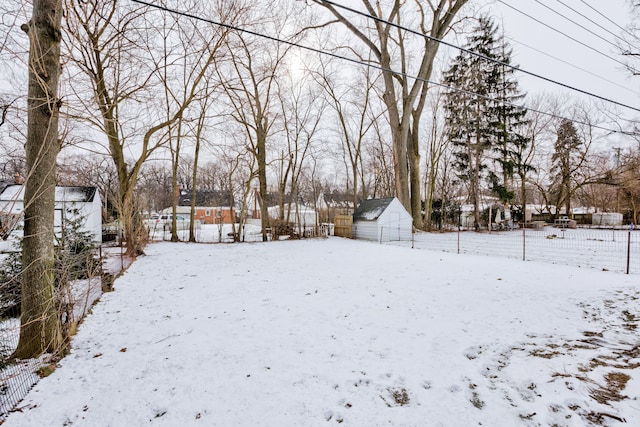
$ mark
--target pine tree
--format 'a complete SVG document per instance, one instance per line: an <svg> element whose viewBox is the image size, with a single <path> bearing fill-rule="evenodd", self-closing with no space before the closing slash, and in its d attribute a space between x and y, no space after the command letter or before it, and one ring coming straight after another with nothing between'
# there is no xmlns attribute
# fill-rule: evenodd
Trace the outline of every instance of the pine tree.
<svg viewBox="0 0 640 427"><path fill-rule="evenodd" d="M554 175L552 184L555 188L555 194L556 206L565 206L566 215L571 215L571 200L574 190L572 183L572 178L585 156L585 151L581 140L574 125L570 120L563 119L557 131L557 137L554 147L554 153L552 157L552 167L551 171Z"/></svg>
<svg viewBox="0 0 640 427"><path fill-rule="evenodd" d="M514 197L513 185L512 180L515 173L521 177L533 169L531 165L526 163L523 153L531 141L524 135L524 130L527 123L527 110L517 106L525 96L519 89L518 82L514 75L516 71L511 66L512 50L504 38L503 34L497 39L500 65L496 63L497 79L497 91L494 104L495 114L497 119L493 149L497 156L495 160L499 167L502 177L502 182L496 177L491 181L493 193L504 203L510 202Z"/></svg>
<svg viewBox="0 0 640 427"><path fill-rule="evenodd" d="M511 64L511 50L502 37L498 36L497 27L489 17L480 17L465 46L467 50L482 55L482 57L463 51L454 59L451 66L444 74L444 82L449 88L445 94L446 123L448 135L454 147L455 163L459 178L468 183L469 197L474 207L474 227L478 230L480 221L480 186L484 178L492 191L505 203L513 199L514 193L508 189L515 170L524 166L517 155L528 142L520 131L525 122L526 110L513 105L525 96L519 91L513 68L505 64ZM498 170L490 170L492 156Z"/></svg>

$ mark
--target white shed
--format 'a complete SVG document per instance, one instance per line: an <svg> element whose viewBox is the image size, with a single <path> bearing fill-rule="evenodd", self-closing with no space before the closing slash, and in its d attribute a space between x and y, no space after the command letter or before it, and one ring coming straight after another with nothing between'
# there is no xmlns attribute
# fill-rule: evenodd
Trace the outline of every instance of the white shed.
<svg viewBox="0 0 640 427"><path fill-rule="evenodd" d="M55 190L55 201L54 226L58 235L64 222L79 219L81 224L80 230L91 233L95 242L102 242L102 203L97 187L57 186ZM22 216L24 207L24 186L15 184L8 186L0 194L0 212L5 215Z"/></svg>
<svg viewBox="0 0 640 427"><path fill-rule="evenodd" d="M372 199L363 201L354 212L353 217L352 234L354 239L358 239L376 241L407 241L412 239L412 217L407 211L397 198L376 199Z"/></svg>
<svg viewBox="0 0 640 427"><path fill-rule="evenodd" d="M623 213L617 213L613 212L609 213L605 213L601 212L602 213L592 213L592 225L605 226L609 227L616 226L621 226L623 223Z"/></svg>

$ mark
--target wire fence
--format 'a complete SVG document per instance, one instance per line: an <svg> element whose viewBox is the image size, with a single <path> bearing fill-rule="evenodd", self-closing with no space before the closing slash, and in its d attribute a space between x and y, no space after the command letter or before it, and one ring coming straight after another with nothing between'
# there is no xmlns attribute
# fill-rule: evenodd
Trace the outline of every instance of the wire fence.
<svg viewBox="0 0 640 427"><path fill-rule="evenodd" d="M12 362L8 360L18 344L20 322L18 318L11 318L0 321L0 420L1 422L37 382L39 379L37 372L42 365L42 361L38 359L30 359L23 361Z"/></svg>
<svg viewBox="0 0 640 427"><path fill-rule="evenodd" d="M5 308L12 302L2 297L0 301L4 304L0 321L0 425L11 411L17 410L19 403L42 376L46 376L60 354L43 354L38 358L18 359L13 357L20 339L21 323L17 307ZM123 248L117 246L99 247L96 254L98 260L97 269L87 269L88 275L80 280L69 280L69 286L56 289L56 314L62 328L61 335L65 339L74 334L78 324L87 313L93 304L109 286L110 278L114 277L132 262L124 254ZM17 285L5 280L0 286L1 296L12 295L8 287ZM12 255L5 253L4 257Z"/></svg>
<svg viewBox="0 0 640 427"><path fill-rule="evenodd" d="M522 229L487 232L461 231L431 233L423 232L414 233L413 242L392 242L392 244L411 245L416 248L456 253L484 255L575 266L632 274L640 274L640 230L604 229L573 229L545 227L541 229Z"/></svg>
<svg viewBox="0 0 640 427"><path fill-rule="evenodd" d="M223 243L246 242L262 242L263 238L261 226L254 224L246 224L240 227L225 223L223 224L198 224L194 229L194 237L196 242L201 243ZM288 224L280 225L275 224L266 230L266 236L268 241L296 238L304 238L329 235L329 229L325 227L321 227L301 225ZM149 239L152 241L170 241L172 236L171 227L164 226L161 224L152 224L148 226L149 232ZM189 241L189 232L188 225L177 228L176 233L179 241Z"/></svg>

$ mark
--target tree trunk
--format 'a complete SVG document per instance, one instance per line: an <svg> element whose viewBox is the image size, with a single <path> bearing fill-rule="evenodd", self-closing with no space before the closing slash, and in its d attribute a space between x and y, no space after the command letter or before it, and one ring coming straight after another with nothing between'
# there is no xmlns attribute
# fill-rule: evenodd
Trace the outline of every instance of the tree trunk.
<svg viewBox="0 0 640 427"><path fill-rule="evenodd" d="M189 242L196 243L195 230L195 209L197 201L197 183L200 148L205 115L205 109L203 108L202 112L198 119L198 125L196 135L196 140L194 154L194 158L192 176L192 183L191 202L190 213L189 236ZM233 223L233 208L231 208L231 220Z"/></svg>
<svg viewBox="0 0 640 427"><path fill-rule="evenodd" d="M266 132L260 127L258 128L257 143L257 154L259 189L261 216L261 224L262 240L267 242L267 228L269 228L269 216L268 207L267 188L266 165Z"/></svg>
<svg viewBox="0 0 640 427"><path fill-rule="evenodd" d="M475 147L473 147L473 167L471 175L471 179L472 193L474 209L474 230L479 232L480 226L480 211L479 196L480 164L481 160L480 147L480 139L477 135L476 140Z"/></svg>
<svg viewBox="0 0 640 427"><path fill-rule="evenodd" d="M411 212L413 219L413 226L419 229L423 228L422 206L421 187L420 161L419 144L419 131L418 122L414 122L414 127L408 138L408 148L410 171L411 206Z"/></svg>
<svg viewBox="0 0 640 427"><path fill-rule="evenodd" d="M526 186L526 177L524 173L520 173L521 185L521 194L522 208L523 216L522 221L523 227L526 227L526 219L527 207Z"/></svg>
<svg viewBox="0 0 640 427"><path fill-rule="evenodd" d="M62 336L55 295L54 252L54 222L56 171L56 158L60 148L58 137L58 117L59 113L58 84L60 72L60 54L62 3L58 0L34 0L32 18L30 22L21 27L28 33L30 40L28 99L28 123L26 145L26 158L27 178L25 185L24 235L22 261L23 266L21 327L19 342L14 356L21 359L37 357L47 352L56 352L62 345Z"/></svg>

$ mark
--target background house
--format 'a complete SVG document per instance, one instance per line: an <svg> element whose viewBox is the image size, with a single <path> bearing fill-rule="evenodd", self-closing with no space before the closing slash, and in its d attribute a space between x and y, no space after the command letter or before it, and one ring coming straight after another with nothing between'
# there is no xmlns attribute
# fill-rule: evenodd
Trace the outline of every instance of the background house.
<svg viewBox="0 0 640 427"><path fill-rule="evenodd" d="M378 199L372 199L363 201L354 212L353 217L352 234L354 239L359 239L375 241L388 241L411 240L412 236L412 217L396 197L392 198Z"/></svg>
<svg viewBox="0 0 640 427"><path fill-rule="evenodd" d="M353 194L344 193L340 193L334 190L333 192L324 192L319 195L316 204L318 210L319 222L329 223L333 222L336 215L351 214L354 212ZM363 200L359 196L358 203L359 203Z"/></svg>
<svg viewBox="0 0 640 427"><path fill-rule="evenodd" d="M317 227L317 216L316 211L312 208L294 203L293 205L285 204L283 215L288 222L292 223L295 228L299 230L304 230ZM280 217L280 206L273 206L268 208L270 218L274 220Z"/></svg>
<svg viewBox="0 0 640 427"><path fill-rule="evenodd" d="M237 221L238 216L236 211L228 206L196 206L194 213L194 220L198 221L202 224L229 224ZM186 219L190 219L191 207L189 206L176 206L176 215L181 215ZM172 207L164 208L160 213L163 214L172 214Z"/></svg>
<svg viewBox="0 0 640 427"><path fill-rule="evenodd" d="M100 195L96 187L64 186L58 186L55 190L54 228L57 236L62 237L63 225L78 221L80 232L89 232L95 242L102 242L102 204ZM24 186L16 184L7 186L0 194L0 219L5 224L10 224L13 228L17 223L17 219L23 215L24 207Z"/></svg>

